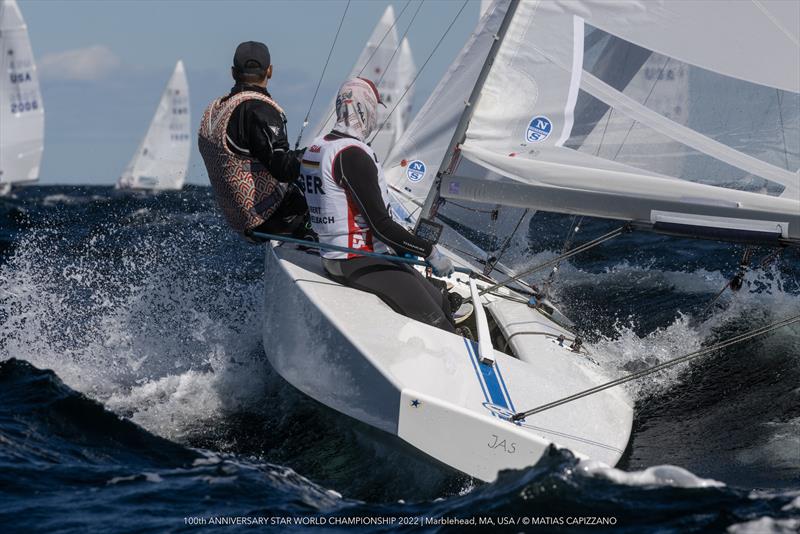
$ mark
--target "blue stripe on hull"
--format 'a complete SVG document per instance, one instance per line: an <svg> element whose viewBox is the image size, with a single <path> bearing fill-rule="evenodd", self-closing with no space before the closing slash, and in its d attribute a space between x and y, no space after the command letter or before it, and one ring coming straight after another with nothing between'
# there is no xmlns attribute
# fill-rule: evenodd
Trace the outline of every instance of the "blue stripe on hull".
<svg viewBox="0 0 800 534"><path fill-rule="evenodd" d="M465 339L464 341L474 369L478 378L486 402L498 407L514 412L515 409L497 362L492 365L480 363L478 357L478 347L475 343ZM492 411L493 415L497 416L496 412Z"/></svg>

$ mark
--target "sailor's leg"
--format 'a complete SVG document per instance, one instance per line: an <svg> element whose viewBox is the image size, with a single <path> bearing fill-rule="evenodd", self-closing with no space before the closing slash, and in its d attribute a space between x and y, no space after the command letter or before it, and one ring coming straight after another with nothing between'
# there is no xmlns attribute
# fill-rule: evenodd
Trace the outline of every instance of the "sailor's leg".
<svg viewBox="0 0 800 534"><path fill-rule="evenodd" d="M345 285L374 294L380 298L396 312L455 334L454 326L442 307L442 297L438 290L430 284L415 269L378 258L360 257L347 260L325 260L326 269L333 279Z"/></svg>
<svg viewBox="0 0 800 534"><path fill-rule="evenodd" d="M292 184L287 189L286 193L277 209L269 219L254 229L256 231L280 235L290 235L297 238L316 241L316 235L310 227L308 216L308 208L305 198L300 190Z"/></svg>

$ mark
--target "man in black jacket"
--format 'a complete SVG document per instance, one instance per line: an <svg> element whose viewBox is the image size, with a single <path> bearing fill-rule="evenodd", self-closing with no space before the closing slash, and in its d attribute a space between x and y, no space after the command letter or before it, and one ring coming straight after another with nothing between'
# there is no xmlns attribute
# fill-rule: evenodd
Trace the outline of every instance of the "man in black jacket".
<svg viewBox="0 0 800 534"><path fill-rule="evenodd" d="M311 233L305 199L295 182L299 175L301 151L291 151L287 136L285 115L266 89L273 72L269 50L264 43L249 41L240 44L236 50L231 71L235 84L228 95L213 103L210 108L219 112L208 115L210 125L216 120L227 120L224 138L201 145L201 153L207 149L204 159L219 202L231 226L248 236L252 231L287 234L303 237ZM232 109L225 104L233 98L243 100ZM247 98L237 98L243 93L247 93Z"/></svg>

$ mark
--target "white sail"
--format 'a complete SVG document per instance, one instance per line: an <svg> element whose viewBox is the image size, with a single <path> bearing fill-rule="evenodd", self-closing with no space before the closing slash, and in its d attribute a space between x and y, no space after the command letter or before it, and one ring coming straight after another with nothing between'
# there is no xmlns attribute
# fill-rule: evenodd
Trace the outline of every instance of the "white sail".
<svg viewBox="0 0 800 534"><path fill-rule="evenodd" d="M477 100L461 150L462 162L443 177L440 192L445 197L637 221L666 230L715 237L736 233L749 239L800 241L800 49L797 38L800 25L800 4L775 2L616 2L587 0L575 1L519 2ZM667 113L664 102L681 102L681 113ZM672 83L676 75L688 77L686 83ZM775 63L763 61L766 53Z"/></svg>
<svg viewBox="0 0 800 534"><path fill-rule="evenodd" d="M395 189L418 204L424 202L433 182L437 169L447 149L457 123L479 74L507 8L509 0L501 0L486 11L469 39L396 145L384 165L388 183Z"/></svg>
<svg viewBox="0 0 800 534"><path fill-rule="evenodd" d="M401 42L397 57L390 67L394 71L393 75L396 81L397 87L397 98L402 98L397 108L394 112L393 116L397 116L397 126L395 130L395 138L393 141L392 146L397 143L410 123L413 106L414 92L414 79L417 73L416 65L414 61L410 44L407 38L403 38ZM394 107L387 104L390 113Z"/></svg>
<svg viewBox="0 0 800 534"><path fill-rule="evenodd" d="M400 44L396 28L394 8L390 4L377 24L349 75L347 79L360 76L371 80L376 84L386 107L379 106L378 124L384 126L370 144L378 157L382 162L395 142L402 114L394 114L386 120L391 110L404 91L403 82L398 77L400 69L396 66L400 64L398 48ZM316 127L305 131L301 146L307 146L316 136L331 130L335 123L335 97L325 109Z"/></svg>
<svg viewBox="0 0 800 534"><path fill-rule="evenodd" d="M7 191L12 183L34 181L38 179L44 139L44 110L36 66L28 36L27 27L15 0L0 0L0 60L2 77L0 81L0 193Z"/></svg>
<svg viewBox="0 0 800 534"><path fill-rule="evenodd" d="M162 190L182 188L188 169L191 145L189 90L183 62L179 60L167 84L146 134L128 166L116 185L121 188Z"/></svg>

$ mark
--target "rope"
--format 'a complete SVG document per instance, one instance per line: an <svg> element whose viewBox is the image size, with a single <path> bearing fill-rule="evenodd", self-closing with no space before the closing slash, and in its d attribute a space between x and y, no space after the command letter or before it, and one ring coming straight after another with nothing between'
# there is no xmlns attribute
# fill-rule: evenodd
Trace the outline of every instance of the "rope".
<svg viewBox="0 0 800 534"><path fill-rule="evenodd" d="M303 123L295 144L295 150L298 149L304 130L308 124L308 120L315 101L325 73L330 60L347 12L348 11L351 0L348 0L335 35L333 42L325 63L320 77Z"/></svg>
<svg viewBox="0 0 800 534"><path fill-rule="evenodd" d="M523 420L527 417L562 405L628 382L632 381L707 354L748 340L800 321L800 314L783 320L755 329L722 342L665 362L646 369L586 390L550 403L542 405L532 409L514 414L509 420L513 421Z"/></svg>
<svg viewBox="0 0 800 534"><path fill-rule="evenodd" d="M398 21L402 16L412 1L408 0L402 9L399 15L395 18L393 23L385 33L367 60L359 71L356 77L360 77L364 70L378 51L389 34L395 27ZM335 106L329 113L325 120L320 123L320 130L324 127L335 113ZM392 55L392 59L399 48L402 40L399 42ZM388 68L388 64L384 69L384 75ZM319 135L321 131L318 131L314 134ZM408 31L407 27L404 37ZM420 11L418 7L417 12ZM382 75L381 80L384 79ZM389 62L391 64L391 58ZM416 16L415 12L414 19Z"/></svg>
<svg viewBox="0 0 800 534"><path fill-rule="evenodd" d="M574 248L568 252L560 255L555 258L531 268L505 280L497 283L481 291L478 295L482 295L493 290L517 281L523 277L550 266L601 244L620 235L629 230L629 224L612 231L584 244ZM470 296L463 301L466 302L472 301Z"/></svg>
<svg viewBox="0 0 800 534"><path fill-rule="evenodd" d="M388 122L394 112L403 100L410 89L416 82L423 70L437 50L470 0L464 0L463 4L437 43L434 48L418 71L415 77L397 101L395 105L376 131L371 138L369 142L372 143L383 128Z"/></svg>

